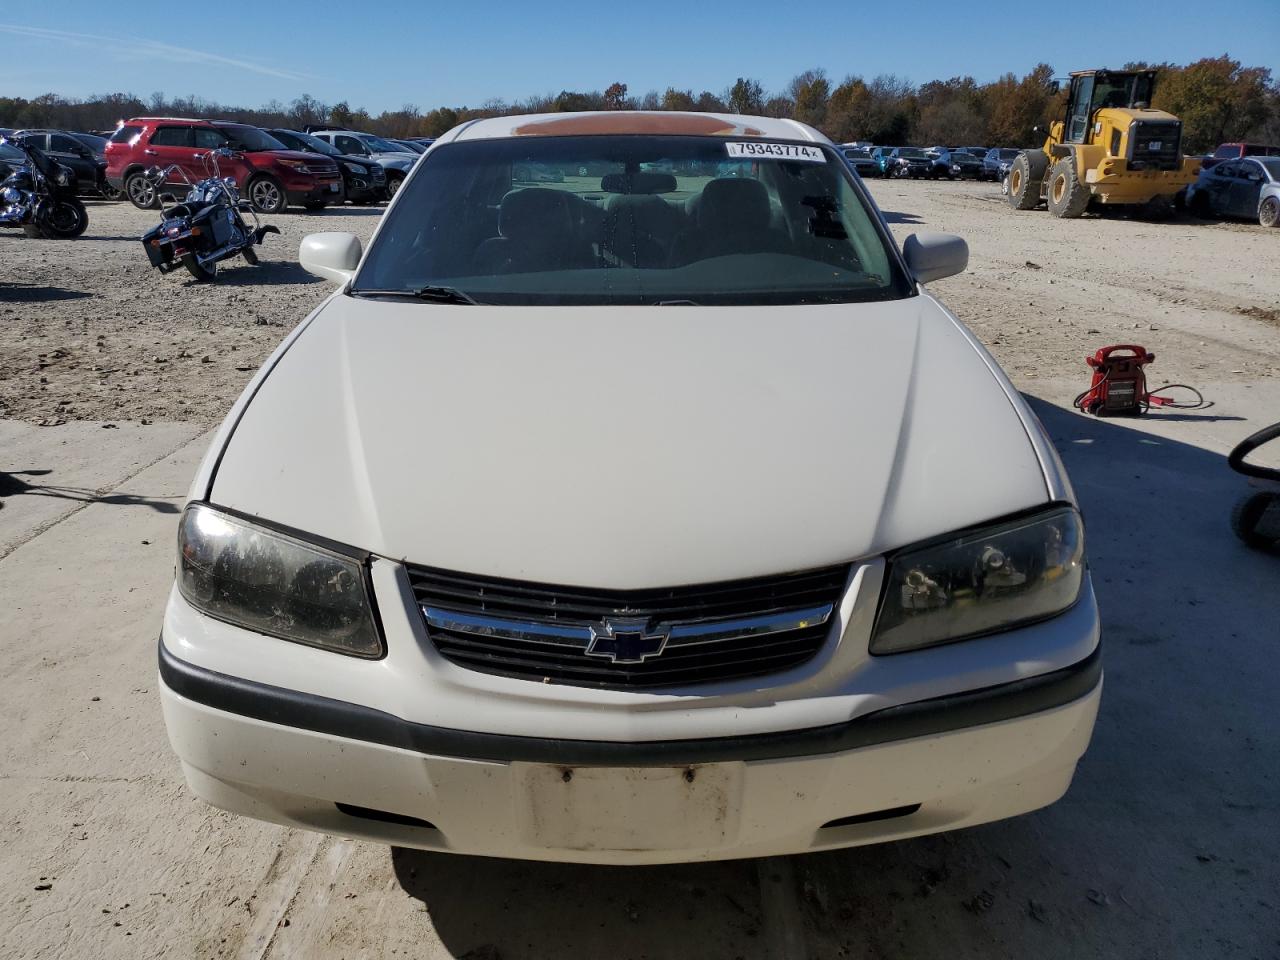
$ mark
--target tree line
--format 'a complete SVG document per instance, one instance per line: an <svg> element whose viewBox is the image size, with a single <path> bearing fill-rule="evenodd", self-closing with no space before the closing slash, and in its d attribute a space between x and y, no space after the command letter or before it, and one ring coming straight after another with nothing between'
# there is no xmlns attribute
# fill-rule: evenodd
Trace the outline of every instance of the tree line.
<svg viewBox="0 0 1280 960"><path fill-rule="evenodd" d="M169 97L157 92L145 101L131 94L115 93L76 99L49 93L34 98L0 97L0 126L106 130L127 117L151 115L225 118L260 126L294 127L322 123L364 130L395 138L439 136L458 123L477 118L524 113L633 109L744 113L801 120L816 127L838 142L862 140L889 145L984 145L1023 146L1040 143L1047 124L1063 115L1066 90L1053 91L1053 68L1042 63L1021 78L1011 73L983 85L968 75L914 85L899 76L885 74L868 79L852 74L836 83L823 68L800 72L782 91L768 92L757 80L741 77L719 93L671 87L634 96L624 82L613 83L601 91L564 91L515 101L491 100L477 106L438 107L425 111L412 104L375 115L345 101L327 105L306 94L286 104L275 99L255 109L220 104L196 96ZM1280 87L1266 67L1247 67L1225 55L1185 65L1130 63L1125 68L1151 68L1159 72L1153 106L1178 115L1184 121L1184 151L1202 153L1222 142L1238 140L1280 143Z"/></svg>

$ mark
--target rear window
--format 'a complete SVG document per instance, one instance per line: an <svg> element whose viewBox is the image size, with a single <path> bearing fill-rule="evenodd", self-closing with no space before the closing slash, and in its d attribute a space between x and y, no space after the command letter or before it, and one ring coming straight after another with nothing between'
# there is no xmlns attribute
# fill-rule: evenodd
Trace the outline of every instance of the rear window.
<svg viewBox="0 0 1280 960"><path fill-rule="evenodd" d="M1228 145L1224 145L1217 148L1213 155L1216 158L1228 158L1240 156L1240 150L1239 146Z"/></svg>
<svg viewBox="0 0 1280 960"><path fill-rule="evenodd" d="M142 127L135 125L122 125L109 137L109 142L114 143L130 143L136 139L142 131Z"/></svg>
<svg viewBox="0 0 1280 960"><path fill-rule="evenodd" d="M911 294L873 209L849 168L834 150L811 143L771 142L732 143L718 137L616 136L493 139L449 144L424 157L383 224L355 283L355 293L408 292L432 286L450 287L480 302L510 304L759 304L843 302L898 298Z"/></svg>
<svg viewBox="0 0 1280 960"><path fill-rule="evenodd" d="M150 142L151 146L166 146L187 147L191 146L191 132L189 127L168 126L156 129L151 136Z"/></svg>

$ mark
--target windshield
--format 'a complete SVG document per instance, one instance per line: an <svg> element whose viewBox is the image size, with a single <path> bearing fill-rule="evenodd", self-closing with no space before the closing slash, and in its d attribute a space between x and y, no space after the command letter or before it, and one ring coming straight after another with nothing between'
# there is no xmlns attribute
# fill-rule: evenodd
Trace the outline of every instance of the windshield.
<svg viewBox="0 0 1280 960"><path fill-rule="evenodd" d="M406 141L395 141L396 144L405 150L417 154L425 153L425 149L422 145Z"/></svg>
<svg viewBox="0 0 1280 960"><path fill-rule="evenodd" d="M926 154L924 150L916 148L903 148L899 150L898 156L906 158L925 158Z"/></svg>
<svg viewBox="0 0 1280 960"><path fill-rule="evenodd" d="M398 152L402 153L409 152L405 148L373 135L363 135L361 139L369 149L375 152Z"/></svg>
<svg viewBox="0 0 1280 960"><path fill-rule="evenodd" d="M512 304L716 304L810 303L899 298L911 292L879 223L848 168L832 150L811 144L726 142L722 137L597 136L493 139L449 144L425 157L388 214L357 277L353 292L408 292L446 286L480 302ZM746 149L771 151L741 160Z"/></svg>
<svg viewBox="0 0 1280 960"><path fill-rule="evenodd" d="M871 155L870 151L867 149L852 148L843 150L845 156L850 159L869 159Z"/></svg>
<svg viewBox="0 0 1280 960"><path fill-rule="evenodd" d="M1256 160L1268 173L1273 180L1280 180L1280 158L1266 158Z"/></svg>
<svg viewBox="0 0 1280 960"><path fill-rule="evenodd" d="M20 161L25 161L25 155L15 147L8 143L0 143L0 159L11 161L13 160Z"/></svg>
<svg viewBox="0 0 1280 960"><path fill-rule="evenodd" d="M1152 92L1152 78L1147 74L1127 75L1118 75L1099 72L1094 79L1091 101L1092 110L1113 107L1120 108L1129 107L1137 103L1150 103Z"/></svg>
<svg viewBox="0 0 1280 960"><path fill-rule="evenodd" d="M75 133L70 135L88 147L94 152L100 154L104 153L107 142L106 138L90 134Z"/></svg>
<svg viewBox="0 0 1280 960"><path fill-rule="evenodd" d="M288 135L301 145L298 149L331 156L340 156L342 152L326 141L308 134L289 130Z"/></svg>
<svg viewBox="0 0 1280 960"><path fill-rule="evenodd" d="M264 131L253 127L238 125L229 125L220 128L221 132L227 136L233 148L247 152L256 152L288 149L285 145Z"/></svg>
<svg viewBox="0 0 1280 960"><path fill-rule="evenodd" d="M1006 159L1010 160L1015 159L1020 151L1012 148L1005 148L1000 150L999 151L998 156L1002 159Z"/></svg>

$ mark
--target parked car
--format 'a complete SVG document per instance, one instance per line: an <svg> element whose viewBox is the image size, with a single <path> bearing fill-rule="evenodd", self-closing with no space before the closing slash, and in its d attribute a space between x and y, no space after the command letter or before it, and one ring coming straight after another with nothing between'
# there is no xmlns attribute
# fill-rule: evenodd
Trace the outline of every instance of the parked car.
<svg viewBox="0 0 1280 960"><path fill-rule="evenodd" d="M1014 148L993 148L988 150L982 162L982 173L984 178L995 181L1004 181L1014 160L1021 151Z"/></svg>
<svg viewBox="0 0 1280 960"><path fill-rule="evenodd" d="M891 161L891 156L895 148L890 146L874 146L870 148L871 156L876 163L881 177L890 177L894 175L894 165Z"/></svg>
<svg viewBox="0 0 1280 960"><path fill-rule="evenodd" d="M933 158L921 148L913 147L897 147L892 149L886 160L886 175L896 177L908 177L915 179L929 176L933 168Z"/></svg>
<svg viewBox="0 0 1280 960"><path fill-rule="evenodd" d="M107 165L104 157L78 135L68 131L45 129L22 129L9 135L14 138L20 138L41 151L52 160L70 169L76 179L71 189L79 196L99 196L109 199L117 199L120 193L110 186L105 175Z"/></svg>
<svg viewBox="0 0 1280 960"><path fill-rule="evenodd" d="M1203 160L1203 169L1209 169L1224 160L1242 158L1248 156L1280 156L1280 146L1249 143L1225 143L1218 146L1212 154Z"/></svg>
<svg viewBox="0 0 1280 960"><path fill-rule="evenodd" d="M981 344L923 285L963 270L969 252L960 237L926 233L897 248L865 187L821 133L787 120L727 116L708 134L704 114L630 112L489 118L453 130L416 166L364 254L357 236L324 232L302 240L301 266L338 284L253 378L202 462L180 520L176 574L159 641L160 696L170 739L193 791L214 805L249 816L390 844L488 856L629 864L790 854L947 830L1035 810L1061 797L1090 738L1101 693L1099 623L1072 489L1042 425ZM524 186L509 179L517 163L609 169L602 180ZM724 156L750 158L755 174L721 179L712 172ZM680 179L640 167L666 159L705 173ZM961 396L969 431L943 415ZM644 470L608 470L621 453Z"/></svg>
<svg viewBox="0 0 1280 960"><path fill-rule="evenodd" d="M869 148L862 147L842 147L841 152L849 164L860 176L867 177L881 176L880 166Z"/></svg>
<svg viewBox="0 0 1280 960"><path fill-rule="evenodd" d="M18 167L26 164L26 155L19 149L8 143L0 142L0 180L7 179L14 171ZM0 138L4 138L10 135L0 131Z"/></svg>
<svg viewBox="0 0 1280 960"><path fill-rule="evenodd" d="M280 128L270 128L265 131L290 149L329 156L337 165L343 180L343 195L345 199L357 204L375 202L386 199L386 176L381 165L363 156L344 155L329 142L302 132Z"/></svg>
<svg viewBox="0 0 1280 960"><path fill-rule="evenodd" d="M960 149L976 158L981 162L990 148L985 147L969 146L967 147L958 148Z"/></svg>
<svg viewBox="0 0 1280 960"><path fill-rule="evenodd" d="M238 190L258 212L273 214L283 212L291 203L316 211L331 202L341 202L342 179L334 159L313 153L294 151L256 127L232 122L191 119L146 117L126 120L111 137L107 147L107 180L140 208L149 209L158 206L158 186L145 175L149 167L178 165L192 182L206 178L203 159L212 149L229 148L237 155L221 162L222 175L234 178ZM176 178L169 181L177 195L185 195L188 186Z"/></svg>
<svg viewBox="0 0 1280 960"><path fill-rule="evenodd" d="M982 162L970 153L958 147L939 147L931 147L928 151L933 161L929 176L952 179L965 178L979 179L982 174Z"/></svg>
<svg viewBox="0 0 1280 960"><path fill-rule="evenodd" d="M357 131L318 129L307 132L333 145L344 154L364 157L378 163L384 168L387 184L387 197L393 197L417 160L418 155L404 147L377 136Z"/></svg>
<svg viewBox="0 0 1280 960"><path fill-rule="evenodd" d="M1204 217L1226 217L1256 219L1263 227L1280 227L1280 157L1256 156L1242 159L1222 160L1211 168L1201 170L1196 181L1187 188L1186 205L1194 214Z"/></svg>

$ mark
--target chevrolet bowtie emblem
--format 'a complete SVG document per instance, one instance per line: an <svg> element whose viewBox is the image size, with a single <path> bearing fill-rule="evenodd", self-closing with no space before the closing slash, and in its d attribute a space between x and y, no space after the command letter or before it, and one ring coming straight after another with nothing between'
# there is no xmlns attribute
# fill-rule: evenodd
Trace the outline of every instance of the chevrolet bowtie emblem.
<svg viewBox="0 0 1280 960"><path fill-rule="evenodd" d="M590 640L585 652L589 656L606 658L615 663L639 663L661 654L669 638L669 631L661 628L651 629L647 618L607 618L590 628Z"/></svg>

